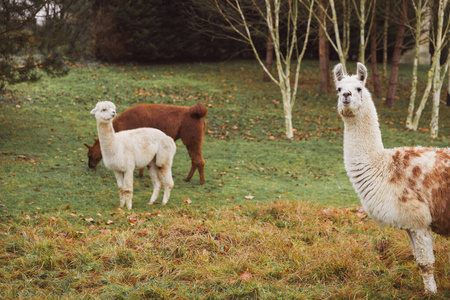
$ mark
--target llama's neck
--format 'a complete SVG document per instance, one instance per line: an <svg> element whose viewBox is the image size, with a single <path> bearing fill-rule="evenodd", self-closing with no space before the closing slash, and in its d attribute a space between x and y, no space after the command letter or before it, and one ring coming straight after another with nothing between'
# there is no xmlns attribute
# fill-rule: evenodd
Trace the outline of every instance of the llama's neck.
<svg viewBox="0 0 450 300"><path fill-rule="evenodd" d="M103 156L110 154L114 152L116 139L115 137L115 133L111 122L107 123L103 123L97 122L97 126L99 141L100 141L101 149Z"/></svg>
<svg viewBox="0 0 450 300"><path fill-rule="evenodd" d="M379 127L378 118L374 105L373 104L363 108L358 114L352 117L344 117L344 123L345 127L344 132L344 159L347 167L358 164L365 163L371 164L378 161L383 152L384 148Z"/></svg>

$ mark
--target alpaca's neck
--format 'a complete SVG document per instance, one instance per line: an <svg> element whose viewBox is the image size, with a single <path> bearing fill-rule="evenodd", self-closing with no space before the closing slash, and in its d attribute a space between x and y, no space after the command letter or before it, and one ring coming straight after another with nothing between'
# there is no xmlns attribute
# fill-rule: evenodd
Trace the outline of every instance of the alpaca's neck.
<svg viewBox="0 0 450 300"><path fill-rule="evenodd" d="M108 154L113 152L114 146L116 141L115 134L113 127L111 122L107 123L103 123L97 122L97 125L98 135L100 143L103 156L108 155Z"/></svg>
<svg viewBox="0 0 450 300"><path fill-rule="evenodd" d="M344 157L346 165L349 164L370 163L378 160L384 149L380 132L377 114L374 106L372 107L364 107L362 112L353 117L346 117L344 120L345 124L344 137Z"/></svg>

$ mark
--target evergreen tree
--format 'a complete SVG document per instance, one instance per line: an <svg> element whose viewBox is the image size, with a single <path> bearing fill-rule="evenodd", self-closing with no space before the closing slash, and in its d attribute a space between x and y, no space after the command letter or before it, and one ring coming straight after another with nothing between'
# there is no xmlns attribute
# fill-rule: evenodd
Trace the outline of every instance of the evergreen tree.
<svg viewBox="0 0 450 300"><path fill-rule="evenodd" d="M45 12L45 7L55 7L55 1L47 0L5 0L0 3L0 46L0 90L4 89L7 84L39 80L41 76L40 70L52 75L58 76L67 74L68 69L62 57L59 40L55 39L47 40L42 38L43 26L46 22L39 23L38 15ZM50 20L45 14L44 21Z"/></svg>

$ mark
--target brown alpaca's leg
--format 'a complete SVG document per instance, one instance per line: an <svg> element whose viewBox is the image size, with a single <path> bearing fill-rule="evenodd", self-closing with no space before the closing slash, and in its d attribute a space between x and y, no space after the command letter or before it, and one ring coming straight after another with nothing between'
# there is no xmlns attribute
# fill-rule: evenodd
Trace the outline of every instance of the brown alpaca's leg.
<svg viewBox="0 0 450 300"><path fill-rule="evenodd" d="M196 169L200 170L199 171L200 180L200 184L203 184L205 180L204 172L204 168L205 162L202 155L201 148L191 147L187 147L188 151L190 157L192 162L190 171L188 175L184 180L184 181L189 182L192 177Z"/></svg>
<svg viewBox="0 0 450 300"><path fill-rule="evenodd" d="M197 167L195 165L193 161L192 160L191 167L191 168L188 175L184 180L183 178L183 181L188 182L189 182L193 175Z"/></svg>
<svg viewBox="0 0 450 300"><path fill-rule="evenodd" d="M139 178L142 178L143 177L144 169L145 168L141 168L139 174Z"/></svg>

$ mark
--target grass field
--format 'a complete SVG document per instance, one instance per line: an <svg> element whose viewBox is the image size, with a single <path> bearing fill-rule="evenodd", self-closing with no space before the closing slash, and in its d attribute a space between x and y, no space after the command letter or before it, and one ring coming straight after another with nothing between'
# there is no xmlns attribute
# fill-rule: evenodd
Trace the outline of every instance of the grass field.
<svg viewBox="0 0 450 300"><path fill-rule="evenodd" d="M141 66L89 64L72 66L69 76L58 78L45 78L39 83L18 85L0 98L0 299L310 299L426 299L418 267L414 260L406 233L389 228L379 228L359 209L359 200L346 176L342 160L343 124L337 113L335 92L321 93L318 88L318 62L304 61L294 119L295 137L291 142L284 137L284 123L278 87L271 83L263 83L260 67L250 60L221 63ZM203 148L206 182L200 186L197 173L189 183L182 181L189 171L190 161L185 148L179 140L173 170L175 186L167 206L147 205L152 191L149 176L134 179L133 210L118 210L119 196L113 173L101 164L94 170L88 169L85 142L92 143L97 134L95 118L89 113L97 101L114 101L119 113L137 103L164 103L189 106L201 102L208 106L208 128ZM385 147L412 145L448 147L450 134L450 110L442 104L440 114L440 132L438 140L430 140L428 131L429 111L425 112L418 132L404 130L409 95L411 66L402 66L396 107L392 110L385 108L380 98L376 100ZM435 237L437 292L433 299L450 298L450 257L447 239ZM422 68L420 82L422 90L426 79L426 69Z"/></svg>

